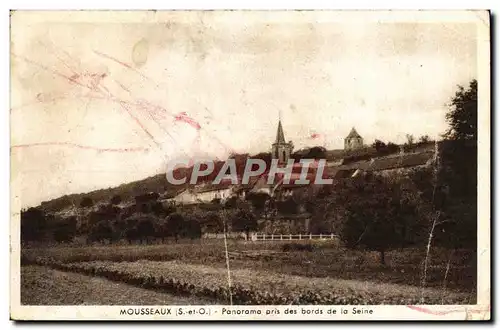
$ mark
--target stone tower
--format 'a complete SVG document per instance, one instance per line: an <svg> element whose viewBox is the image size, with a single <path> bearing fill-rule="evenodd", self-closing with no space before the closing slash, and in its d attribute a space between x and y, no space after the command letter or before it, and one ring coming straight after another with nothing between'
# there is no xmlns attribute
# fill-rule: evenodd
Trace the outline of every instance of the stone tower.
<svg viewBox="0 0 500 330"><path fill-rule="evenodd" d="M282 127L281 120L279 120L276 138L275 142L272 144L272 148L271 155L273 159L278 159L280 163L287 163L293 150L293 143L290 141L287 143L284 136L284 132Z"/></svg>
<svg viewBox="0 0 500 330"><path fill-rule="evenodd" d="M347 150L353 150L358 149L363 147L363 139L357 132L353 126L348 136L345 138L344 143L344 149Z"/></svg>

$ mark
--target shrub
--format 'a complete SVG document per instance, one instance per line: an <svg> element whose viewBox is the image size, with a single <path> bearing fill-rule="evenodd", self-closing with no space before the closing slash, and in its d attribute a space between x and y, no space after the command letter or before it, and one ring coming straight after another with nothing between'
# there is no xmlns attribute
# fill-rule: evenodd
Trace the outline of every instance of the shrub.
<svg viewBox="0 0 500 330"><path fill-rule="evenodd" d="M308 243L287 243L283 245L282 250L283 252L298 251L307 251L311 252L314 250L314 246L312 244Z"/></svg>

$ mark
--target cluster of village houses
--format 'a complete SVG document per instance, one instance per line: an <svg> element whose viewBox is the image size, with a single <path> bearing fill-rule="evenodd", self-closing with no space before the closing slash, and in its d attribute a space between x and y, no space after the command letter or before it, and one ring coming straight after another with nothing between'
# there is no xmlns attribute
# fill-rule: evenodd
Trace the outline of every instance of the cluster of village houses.
<svg viewBox="0 0 500 330"><path fill-rule="evenodd" d="M184 205L189 204L208 203L216 199L223 200L235 196L243 198L249 193L265 193L275 198L286 198L298 191L314 184L314 178L310 179L309 185L297 184L293 182L300 177L302 163L295 163L290 180L287 184L283 177L277 176L275 180L270 183L266 174L251 178L249 183L244 185L236 185L229 181L223 181L219 184L203 183L186 188L175 196L168 198L163 198L164 202ZM391 155L348 162L344 159L328 160L323 170L323 179L337 179L354 177L364 172L374 172L382 174L405 171L412 168L429 166L433 160L434 152L433 148L425 148L412 152L402 152ZM276 159L282 164L286 164L292 155L293 145L292 141L286 142L281 120L278 124L276 139L271 148L272 159ZM344 140L344 150L349 151L364 148L363 139L353 127L349 134Z"/></svg>

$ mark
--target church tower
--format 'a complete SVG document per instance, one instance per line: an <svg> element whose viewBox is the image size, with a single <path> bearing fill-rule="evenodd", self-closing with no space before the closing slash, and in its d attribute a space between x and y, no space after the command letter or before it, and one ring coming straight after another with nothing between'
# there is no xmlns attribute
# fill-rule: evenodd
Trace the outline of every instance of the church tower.
<svg viewBox="0 0 500 330"><path fill-rule="evenodd" d="M273 159L278 159L280 163L287 163L292 153L294 147L292 142L290 141L287 143L285 139L284 132L282 126L281 120L280 118L278 125L277 133L275 143L272 144L272 148L271 155Z"/></svg>
<svg viewBox="0 0 500 330"><path fill-rule="evenodd" d="M344 149L347 150L353 150L358 149L363 147L363 139L357 132L353 126L348 136L344 139Z"/></svg>

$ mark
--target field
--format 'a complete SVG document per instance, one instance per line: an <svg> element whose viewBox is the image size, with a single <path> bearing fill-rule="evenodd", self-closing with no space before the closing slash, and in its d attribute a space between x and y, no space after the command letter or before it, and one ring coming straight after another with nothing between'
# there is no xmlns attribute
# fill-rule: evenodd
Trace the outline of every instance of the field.
<svg viewBox="0 0 500 330"><path fill-rule="evenodd" d="M228 277L223 241L207 240L157 245L124 245L81 247L58 246L54 247L22 249L22 297L31 297L22 303L31 304L66 304L65 291L70 296L81 289L83 297L88 295L88 303L99 304L108 304L115 299L115 304L153 304L164 299L165 304L173 304L177 301L187 304L229 304L231 299L234 304L455 304L475 303L475 285L476 271L475 251L432 249L428 259L425 288L422 287L422 262L425 257L425 249L410 248L387 252L386 265L380 265L378 252L349 250L330 243L314 243L312 251L303 251L284 249L284 242L255 242L231 241L228 246L232 290L228 291ZM60 301L53 295L42 294L39 283L46 281L56 287ZM127 296L127 290L142 290L152 292L151 301L141 300L141 294ZM103 288L98 290L89 290L93 285ZM71 285L72 281L88 284ZM114 288L124 293L116 295Z"/></svg>
<svg viewBox="0 0 500 330"><path fill-rule="evenodd" d="M126 284L114 282L98 277L94 277L78 274L63 272L46 267L40 266L26 266L22 268L21 279L21 303L24 305L180 305L203 304L217 304L213 300L180 296L181 297L162 292L153 292L149 290L131 286Z"/></svg>

